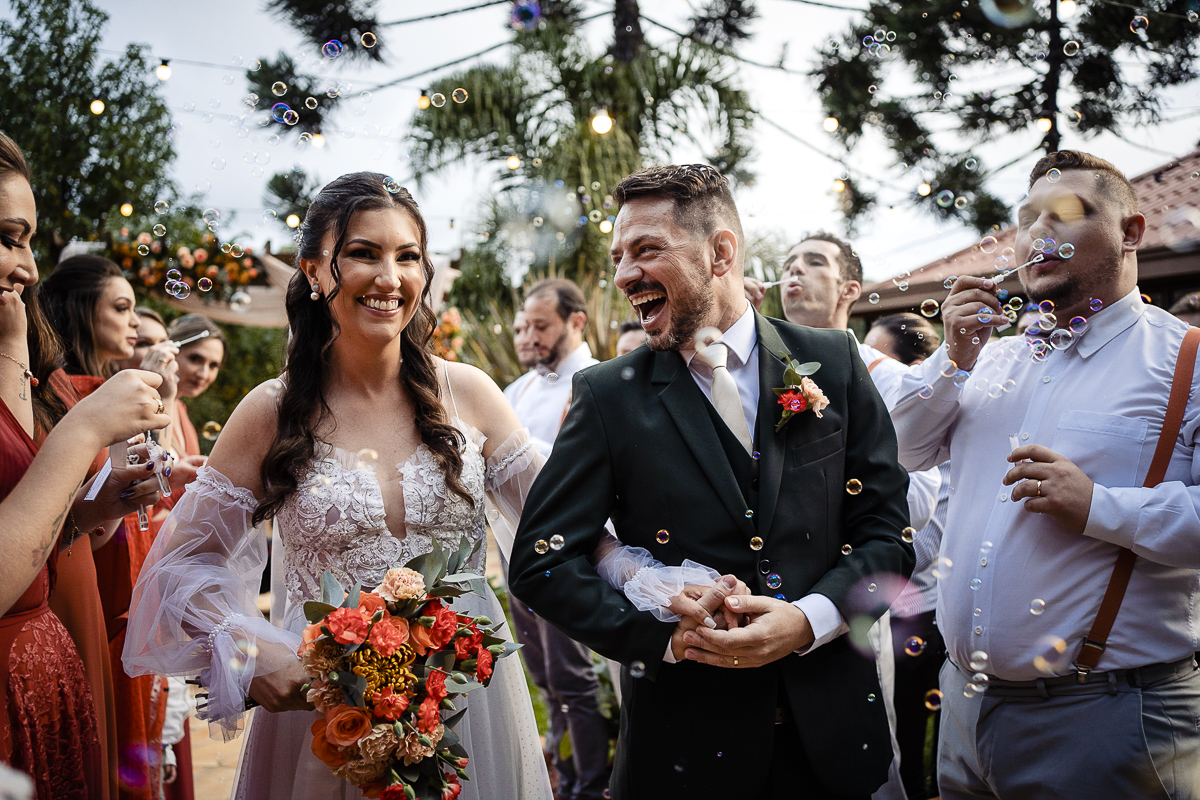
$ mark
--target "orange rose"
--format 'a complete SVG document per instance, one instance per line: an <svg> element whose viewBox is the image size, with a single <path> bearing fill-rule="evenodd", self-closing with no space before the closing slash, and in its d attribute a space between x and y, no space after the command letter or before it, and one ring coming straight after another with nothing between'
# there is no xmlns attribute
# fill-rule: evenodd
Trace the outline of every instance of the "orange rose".
<svg viewBox="0 0 1200 800"><path fill-rule="evenodd" d="M431 630L419 624L415 624L410 627L409 634L410 634L409 643L418 654L424 656L429 649L437 649Z"/></svg>
<svg viewBox="0 0 1200 800"><path fill-rule="evenodd" d="M326 715L327 726L324 734L332 744L346 747L354 745L372 730L372 723L370 717L365 710L353 706L343 705L331 709Z"/></svg>
<svg viewBox="0 0 1200 800"><path fill-rule="evenodd" d="M375 612L381 610L386 612L385 602L383 598L378 595L363 591L360 595L359 609L363 611L369 616L373 616Z"/></svg>
<svg viewBox="0 0 1200 800"><path fill-rule="evenodd" d="M303 641L297 653L301 654L310 647L316 639L323 635L321 631L321 625L318 623L309 625L303 630L302 637Z"/></svg>
<svg viewBox="0 0 1200 800"><path fill-rule="evenodd" d="M348 762L348 756L329 742L326 736L327 719L323 717L316 720L311 727L313 738L311 746L312 752L325 764L332 769Z"/></svg>
<svg viewBox="0 0 1200 800"><path fill-rule="evenodd" d="M401 639L401 643L408 643L410 636L410 623L406 618L394 617L388 617L386 621L392 624L397 630Z"/></svg>

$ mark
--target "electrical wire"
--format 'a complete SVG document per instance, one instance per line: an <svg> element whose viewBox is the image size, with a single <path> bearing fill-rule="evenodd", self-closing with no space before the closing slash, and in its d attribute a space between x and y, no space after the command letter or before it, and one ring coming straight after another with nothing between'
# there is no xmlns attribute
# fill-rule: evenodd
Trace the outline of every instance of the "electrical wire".
<svg viewBox="0 0 1200 800"><path fill-rule="evenodd" d="M845 6L817 1L818 0L786 0L789 2L805 5L830 9L864 13L870 9Z"/></svg>
<svg viewBox="0 0 1200 800"><path fill-rule="evenodd" d="M719 54L747 64L761 68L781 71L787 74L799 76L807 76L807 73L789 69L780 65L775 65L758 62L745 58L726 48L722 48L705 41L696 35L682 32L654 20L642 14L640 19L684 39L693 41Z"/></svg>
<svg viewBox="0 0 1200 800"><path fill-rule="evenodd" d="M498 5L510 3L512 0L488 0L490 1L475 5L427 15L399 20L389 22L379 23L379 27L390 26L395 26L413 23L446 17L461 13Z"/></svg>

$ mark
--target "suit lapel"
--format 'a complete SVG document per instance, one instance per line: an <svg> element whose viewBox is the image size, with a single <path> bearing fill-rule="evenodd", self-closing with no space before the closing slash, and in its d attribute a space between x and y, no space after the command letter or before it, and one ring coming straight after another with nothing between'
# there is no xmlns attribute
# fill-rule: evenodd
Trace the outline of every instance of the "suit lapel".
<svg viewBox="0 0 1200 800"><path fill-rule="evenodd" d="M665 385L659 396L684 440L708 479L715 493L730 512L745 536L752 538L755 534L754 524L745 517L746 505L737 481L706 408L703 394L678 353L671 351L655 352L655 363L651 383Z"/></svg>
<svg viewBox="0 0 1200 800"><path fill-rule="evenodd" d="M779 417L779 408L773 388L782 387L786 362L781 358L781 353L791 354L773 325L762 315L755 313L759 340L759 400L757 422L756 448L759 452L759 532L763 537L769 534L778 497L786 453L785 445L788 429L775 433L775 425Z"/></svg>

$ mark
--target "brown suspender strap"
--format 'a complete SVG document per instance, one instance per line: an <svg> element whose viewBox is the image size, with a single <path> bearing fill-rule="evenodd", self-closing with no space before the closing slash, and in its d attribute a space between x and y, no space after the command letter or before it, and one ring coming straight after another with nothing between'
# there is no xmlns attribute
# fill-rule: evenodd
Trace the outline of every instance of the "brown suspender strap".
<svg viewBox="0 0 1200 800"><path fill-rule="evenodd" d="M1176 364L1165 417L1151 464L1142 487L1150 488L1159 484L1163 479L1180 430L1191 387L1198 346L1200 346L1200 328L1191 327L1184 338ZM1075 665L1080 682L1085 682L1088 674L1097 664L1106 647L1107 640L1123 600L1137 556L1132 550L1124 549L1119 555L1096 618L1084 641Z"/></svg>
<svg viewBox="0 0 1200 800"><path fill-rule="evenodd" d="M878 364L888 359L888 356L881 356L873 361L867 368L870 374Z"/></svg>

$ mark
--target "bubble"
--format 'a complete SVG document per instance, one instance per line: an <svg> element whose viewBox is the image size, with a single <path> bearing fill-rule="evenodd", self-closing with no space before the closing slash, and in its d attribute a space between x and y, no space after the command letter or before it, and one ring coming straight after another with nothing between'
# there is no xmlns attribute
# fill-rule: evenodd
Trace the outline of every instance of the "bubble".
<svg viewBox="0 0 1200 800"><path fill-rule="evenodd" d="M982 584L982 580L978 578L973 578L970 582L969 586L972 591L977 591L981 588Z"/></svg>
<svg viewBox="0 0 1200 800"><path fill-rule="evenodd" d="M1191 23L1195 23L1200 20L1200 12L1189 10L1186 15L1187 21ZM1194 173L1192 177L1197 177Z"/></svg>
<svg viewBox="0 0 1200 800"><path fill-rule="evenodd" d="M1147 17L1138 15L1133 18L1130 23L1130 30L1134 33L1143 33L1147 31L1149 23Z"/></svg>
<svg viewBox="0 0 1200 800"><path fill-rule="evenodd" d="M943 696L941 691L937 689L931 689L925 695L924 700L924 704L927 709L931 711L939 711L942 702Z"/></svg>
<svg viewBox="0 0 1200 800"><path fill-rule="evenodd" d="M220 157L217 157L212 160L211 165L214 170L222 170L226 167L226 162L224 158Z"/></svg>
<svg viewBox="0 0 1200 800"><path fill-rule="evenodd" d="M969 171L973 171L977 168L978 164L977 159L973 158L968 158L964 164L965 168Z"/></svg>
<svg viewBox="0 0 1200 800"><path fill-rule="evenodd" d="M1050 336L1050 343L1053 348L1059 350L1066 350L1074 340L1074 335L1069 329L1057 329Z"/></svg>
<svg viewBox="0 0 1200 800"><path fill-rule="evenodd" d="M1030 608L1030 613L1035 616L1039 616L1044 613L1046 606L1045 600L1039 599L1035 599L1031 601Z"/></svg>
<svg viewBox="0 0 1200 800"><path fill-rule="evenodd" d="M852 478L846 482L846 490L849 495L857 495L861 492L863 487L861 481L855 478Z"/></svg>
<svg viewBox="0 0 1200 800"><path fill-rule="evenodd" d="M152 230L155 235L160 237L166 235L166 227L161 224L156 224Z"/></svg>
<svg viewBox="0 0 1200 800"><path fill-rule="evenodd" d="M440 93L434 93L430 99L431 104L435 107L439 108L444 106L446 102L445 94Z"/></svg>
<svg viewBox="0 0 1200 800"><path fill-rule="evenodd" d="M239 290L233 293L229 301L231 308L238 313L245 313L249 311L252 303L252 298L248 293Z"/></svg>
<svg viewBox="0 0 1200 800"><path fill-rule="evenodd" d="M139 255L143 256L147 256L151 250L147 245L143 244L137 247L137 251Z"/></svg>
<svg viewBox="0 0 1200 800"><path fill-rule="evenodd" d="M594 223L599 222L602 218L602 213L598 210L593 209L588 215L589 220Z"/></svg>
<svg viewBox="0 0 1200 800"><path fill-rule="evenodd" d="M993 313L991 309L986 307L980 309L977 315L977 318L980 324L986 325L991 324L993 317Z"/></svg>
<svg viewBox="0 0 1200 800"><path fill-rule="evenodd" d="M939 206L945 208L950 206L954 202L955 196L953 192L949 190L941 190L936 197L936 201Z"/></svg>
<svg viewBox="0 0 1200 800"><path fill-rule="evenodd" d="M1090 309L1094 312L1099 312L1103 307L1103 301L1098 298L1093 298L1089 304Z"/></svg>
<svg viewBox="0 0 1200 800"><path fill-rule="evenodd" d="M287 85L281 81L276 81L271 87L272 93L276 96L283 96L287 91Z"/></svg>
<svg viewBox="0 0 1200 800"><path fill-rule="evenodd" d="M396 194L402 189L401 185L393 178L389 176L383 180L383 186L389 193Z"/></svg>
<svg viewBox="0 0 1200 800"><path fill-rule="evenodd" d="M635 374L635 370L631 367L624 367L621 372L621 377L626 380L632 380Z"/></svg>
<svg viewBox="0 0 1200 800"><path fill-rule="evenodd" d="M1064 54L1070 57L1078 54L1080 50L1080 42L1072 40L1064 43L1063 50Z"/></svg>
<svg viewBox="0 0 1200 800"><path fill-rule="evenodd" d="M842 555L848 555L852 553L853 547L849 544L844 544L841 549Z"/></svg>
<svg viewBox="0 0 1200 800"><path fill-rule="evenodd" d="M942 283L943 287L947 289L951 289L957 279L957 276L949 276Z"/></svg>
<svg viewBox="0 0 1200 800"><path fill-rule="evenodd" d="M965 208L968 204L968 200L964 196L959 196L955 199L954 204L955 208L961 210Z"/></svg>
<svg viewBox="0 0 1200 800"><path fill-rule="evenodd" d="M995 236L989 235L982 238L978 246L983 253L988 254L995 252L998 246L998 240Z"/></svg>
<svg viewBox="0 0 1200 800"><path fill-rule="evenodd" d="M636 679L644 677L645 673L645 664L640 661L633 661L630 666L630 676Z"/></svg>
<svg viewBox="0 0 1200 800"><path fill-rule="evenodd" d="M912 636L905 641L905 651L907 655L914 657L919 656L927 646L925 641L921 638L917 636Z"/></svg>
<svg viewBox="0 0 1200 800"><path fill-rule="evenodd" d="M901 532L901 536L904 541L908 543L912 543L914 539L915 532L914 528L910 526L905 528Z"/></svg>
<svg viewBox="0 0 1200 800"><path fill-rule="evenodd" d="M360 40L363 47L370 49L377 45L377 38L375 34L371 32L366 32L361 35Z"/></svg>
<svg viewBox="0 0 1200 800"><path fill-rule="evenodd" d="M1032 662L1035 669L1046 675L1053 675L1065 669L1070 658L1066 656L1067 648L1067 643L1059 637L1053 635L1049 635L1041 638L1037 644L1038 654L1034 657Z"/></svg>
<svg viewBox="0 0 1200 800"><path fill-rule="evenodd" d="M870 304L874 305L880 303L880 295L874 292L869 295L868 300Z"/></svg>
<svg viewBox="0 0 1200 800"><path fill-rule="evenodd" d="M546 382L551 385L553 385L557 383L559 379L559 374L552 372L546 375Z"/></svg>
<svg viewBox="0 0 1200 800"><path fill-rule="evenodd" d="M554 534L549 541L550 548L556 551L560 550L564 547L565 543L564 537L558 534Z"/></svg>
<svg viewBox="0 0 1200 800"><path fill-rule="evenodd" d="M155 203L154 208L155 213L160 214L165 214L169 210L170 206L169 202L165 200L161 200Z"/></svg>
<svg viewBox="0 0 1200 800"><path fill-rule="evenodd" d="M944 579L948 577L953 566L952 560L945 557L940 557L936 563L932 572L933 577L940 579Z"/></svg>
<svg viewBox="0 0 1200 800"><path fill-rule="evenodd" d="M202 426L201 433L202 437L208 441L215 441L218 437L222 429L222 425L215 421L208 421Z"/></svg>
<svg viewBox="0 0 1200 800"><path fill-rule="evenodd" d="M1057 247L1057 242L1051 238L1046 238L1043 243L1042 252L1045 254L1053 253Z"/></svg>
<svg viewBox="0 0 1200 800"><path fill-rule="evenodd" d="M1038 306L1039 310L1044 314L1049 314L1053 313L1055 306L1052 300L1047 299L1039 303Z"/></svg>
<svg viewBox="0 0 1200 800"><path fill-rule="evenodd" d="M920 398L924 399L928 399L933 396L934 390L932 386L928 384L920 386L917 393Z"/></svg>
<svg viewBox="0 0 1200 800"><path fill-rule="evenodd" d="M1062 175L1061 171L1056 168L1051 168L1045 175L1047 181L1051 183L1056 183L1061 179Z"/></svg>
<svg viewBox="0 0 1200 800"><path fill-rule="evenodd" d="M206 277L198 279L197 286L200 291L205 292L211 290L212 286L212 281Z"/></svg>
<svg viewBox="0 0 1200 800"><path fill-rule="evenodd" d="M343 46L340 41L332 40L325 43L321 48L322 54L326 57L331 59L339 57L343 51ZM280 94L278 91L276 94Z"/></svg>
<svg viewBox="0 0 1200 800"><path fill-rule="evenodd" d="M535 542L534 549L537 554L544 554L548 552L549 548L549 544L544 540L539 539Z"/></svg>
<svg viewBox="0 0 1200 800"><path fill-rule="evenodd" d="M1007 393L1015 390L1016 386L1016 382L1011 379L1006 379L1001 385L1003 391Z"/></svg>
<svg viewBox="0 0 1200 800"><path fill-rule="evenodd" d="M299 120L299 113L289 108L283 115L283 122L290 126L297 124Z"/></svg>
<svg viewBox="0 0 1200 800"><path fill-rule="evenodd" d="M169 293L178 299L185 299L190 295L191 289L189 285L181 281L179 281L174 284L174 290Z"/></svg>
<svg viewBox="0 0 1200 800"><path fill-rule="evenodd" d="M455 88L451 94L451 97L455 103L461 104L466 102L468 98L468 92L462 88Z"/></svg>
<svg viewBox="0 0 1200 800"><path fill-rule="evenodd" d="M975 672L981 672L988 668L989 656L985 651L977 650L970 654L968 665L971 670Z"/></svg>
<svg viewBox="0 0 1200 800"><path fill-rule="evenodd" d="M190 113L195 111L195 102L189 101L184 103L183 108L184 111Z"/></svg>
<svg viewBox="0 0 1200 800"><path fill-rule="evenodd" d="M169 281L177 281L181 280L182 276L180 271L176 269L172 269L167 271L165 278Z"/></svg>

